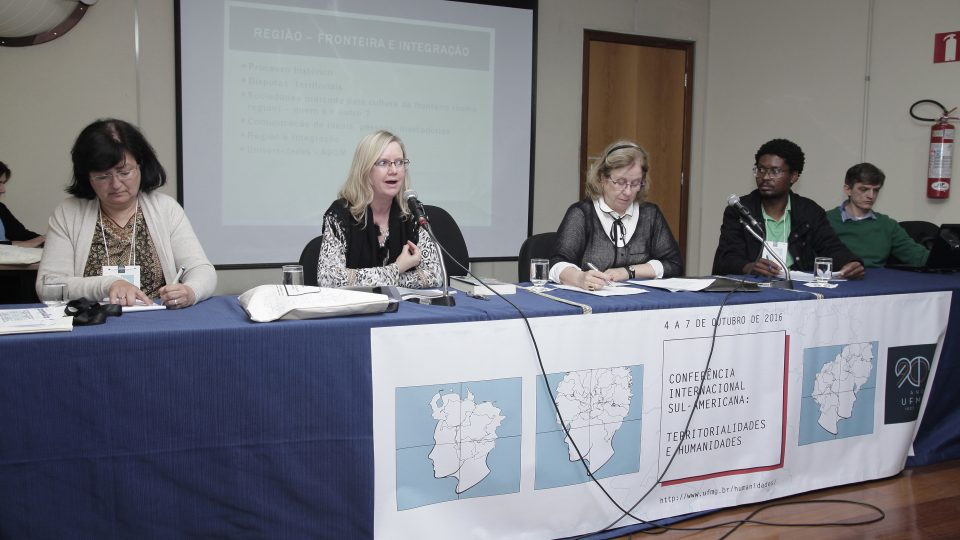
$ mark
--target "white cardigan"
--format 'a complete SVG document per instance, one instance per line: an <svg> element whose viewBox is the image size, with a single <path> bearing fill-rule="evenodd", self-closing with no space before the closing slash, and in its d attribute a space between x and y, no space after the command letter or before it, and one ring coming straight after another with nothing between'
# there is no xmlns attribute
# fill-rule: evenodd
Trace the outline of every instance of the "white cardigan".
<svg viewBox="0 0 960 540"><path fill-rule="evenodd" d="M48 274L65 276L68 299L86 298L95 301L101 301L108 296L110 285L117 280L116 276L83 276L99 216L99 201L71 197L60 204L51 216L36 283L37 294L41 295L43 276ZM173 198L157 192L147 193L140 192L138 198L151 239L158 255L166 283L172 284L181 265L186 269L181 282L193 289L197 302L209 297L214 291L217 281L216 271L207 258L182 208Z"/></svg>

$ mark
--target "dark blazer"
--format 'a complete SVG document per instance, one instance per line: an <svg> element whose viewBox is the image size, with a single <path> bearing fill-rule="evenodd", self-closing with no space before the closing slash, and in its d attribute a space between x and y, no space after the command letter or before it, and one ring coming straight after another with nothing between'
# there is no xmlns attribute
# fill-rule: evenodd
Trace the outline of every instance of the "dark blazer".
<svg viewBox="0 0 960 540"><path fill-rule="evenodd" d="M18 221L4 204L0 203L0 215L5 231L6 241L1 243L10 243L10 241L19 241L30 240L40 235L25 228L22 223Z"/></svg>
<svg viewBox="0 0 960 540"><path fill-rule="evenodd" d="M788 238L788 249L794 260L791 269L812 272L815 256L832 257L835 270L840 269L851 261L863 261L851 252L836 235L828 221L824 209L812 200L798 195L791 191L789 195L791 208L791 231ZM724 213L719 242L713 264L712 274L742 274L745 265L758 259L762 251L762 244L745 230L739 219L739 214L735 208L728 206ZM760 223L762 229L765 225L761 217L761 199L757 189L741 198L741 202Z"/></svg>

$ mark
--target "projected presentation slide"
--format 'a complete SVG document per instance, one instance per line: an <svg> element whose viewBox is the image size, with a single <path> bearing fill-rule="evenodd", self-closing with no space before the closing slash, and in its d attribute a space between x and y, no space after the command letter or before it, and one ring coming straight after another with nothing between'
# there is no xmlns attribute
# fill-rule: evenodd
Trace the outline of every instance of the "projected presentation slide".
<svg viewBox="0 0 960 540"><path fill-rule="evenodd" d="M408 181L423 203L442 207L455 217L474 257L514 257L526 235L529 200L532 79L532 16L529 10L441 1L406 1L384 2L193 2L180 4L182 168L183 204L214 264L272 263L295 260L306 242L321 233L322 216L346 178L357 142L366 134L386 128L403 139L409 160Z"/></svg>

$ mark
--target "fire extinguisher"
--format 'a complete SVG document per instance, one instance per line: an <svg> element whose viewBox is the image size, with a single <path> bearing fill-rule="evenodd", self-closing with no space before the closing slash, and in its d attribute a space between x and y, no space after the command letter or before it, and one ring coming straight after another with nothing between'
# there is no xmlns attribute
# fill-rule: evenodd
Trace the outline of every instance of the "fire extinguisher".
<svg viewBox="0 0 960 540"><path fill-rule="evenodd" d="M948 199L952 173L955 126L952 122L960 120L960 118L951 115L957 108L948 110L941 104L933 100L919 100L910 107L910 114L915 120L934 122L931 128L927 178L927 197L933 199ZM914 112L914 108L921 103L930 103L939 107L943 114L936 119L919 117Z"/></svg>

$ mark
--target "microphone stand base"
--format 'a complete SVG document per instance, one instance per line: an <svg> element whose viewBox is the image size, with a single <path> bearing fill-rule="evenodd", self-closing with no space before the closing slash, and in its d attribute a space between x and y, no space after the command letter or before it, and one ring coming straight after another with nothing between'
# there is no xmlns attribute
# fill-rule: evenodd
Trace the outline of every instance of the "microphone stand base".
<svg viewBox="0 0 960 540"><path fill-rule="evenodd" d="M789 289L794 289L793 282L789 278L785 280L775 280L768 282L768 286L772 288Z"/></svg>
<svg viewBox="0 0 960 540"><path fill-rule="evenodd" d="M454 307L456 304L454 296L451 296L442 296L438 297L430 298L428 302L421 302L424 303L428 303L431 305L437 305L450 307Z"/></svg>

